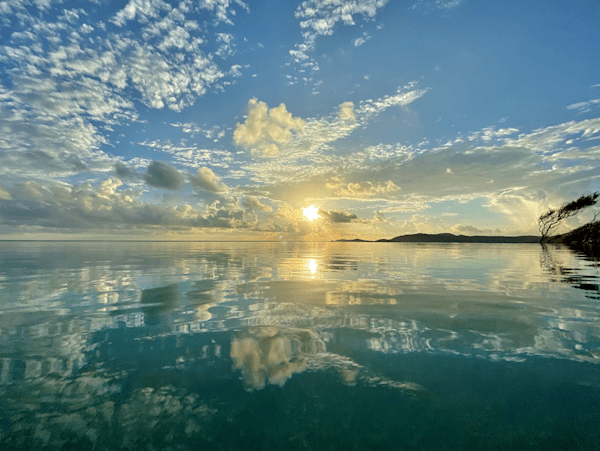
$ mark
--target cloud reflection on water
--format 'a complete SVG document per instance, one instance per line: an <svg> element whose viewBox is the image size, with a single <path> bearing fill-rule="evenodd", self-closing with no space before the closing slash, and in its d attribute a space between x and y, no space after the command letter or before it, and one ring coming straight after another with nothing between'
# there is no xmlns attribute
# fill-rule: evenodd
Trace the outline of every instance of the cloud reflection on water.
<svg viewBox="0 0 600 451"><path fill-rule="evenodd" d="M306 363L302 355L303 342L307 339L306 332L304 337L299 335L293 336L278 334L277 328L266 327L268 328L248 329L251 336L233 339L231 343L231 355L234 370L240 369L244 380L246 389L251 390L263 388L267 382L273 384L281 386L295 373L303 372L306 368ZM324 343L321 350L325 350Z"/></svg>

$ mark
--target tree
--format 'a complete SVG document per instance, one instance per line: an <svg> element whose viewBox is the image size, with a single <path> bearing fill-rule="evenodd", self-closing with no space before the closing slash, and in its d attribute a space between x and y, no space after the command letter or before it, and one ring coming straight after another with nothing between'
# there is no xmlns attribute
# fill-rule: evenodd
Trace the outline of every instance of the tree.
<svg viewBox="0 0 600 451"><path fill-rule="evenodd" d="M583 195L579 198L571 202L564 205L557 210L551 209L547 212L541 215L538 220L538 228L542 236L539 243L543 243L546 239L552 228L556 226L563 220L575 215L585 208L596 204L600 193L596 192L587 196Z"/></svg>

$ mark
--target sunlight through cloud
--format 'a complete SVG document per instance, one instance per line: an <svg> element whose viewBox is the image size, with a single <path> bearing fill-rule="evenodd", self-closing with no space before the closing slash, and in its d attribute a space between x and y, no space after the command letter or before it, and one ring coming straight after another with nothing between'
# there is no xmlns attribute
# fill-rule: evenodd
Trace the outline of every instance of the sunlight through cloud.
<svg viewBox="0 0 600 451"><path fill-rule="evenodd" d="M320 207L316 207L313 205L310 206L305 208L302 208L303 212L303 216L307 218L307 220L312 222L312 221L322 217L318 214L319 208Z"/></svg>

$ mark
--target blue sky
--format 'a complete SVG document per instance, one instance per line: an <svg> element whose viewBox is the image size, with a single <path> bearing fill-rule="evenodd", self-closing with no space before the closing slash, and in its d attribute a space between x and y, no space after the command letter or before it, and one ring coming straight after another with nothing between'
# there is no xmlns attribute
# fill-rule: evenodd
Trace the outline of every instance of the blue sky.
<svg viewBox="0 0 600 451"><path fill-rule="evenodd" d="M600 4L590 1L476 2L472 0L310 0L303 2L207 0L195 1L132 0L128 2L88 1L15 0L0 2L0 237L5 238L241 239L311 239L392 237L403 233L537 234L536 218L547 209L600 189ZM320 219L307 221L302 208L319 206ZM590 220L593 210L572 219L566 228Z"/></svg>

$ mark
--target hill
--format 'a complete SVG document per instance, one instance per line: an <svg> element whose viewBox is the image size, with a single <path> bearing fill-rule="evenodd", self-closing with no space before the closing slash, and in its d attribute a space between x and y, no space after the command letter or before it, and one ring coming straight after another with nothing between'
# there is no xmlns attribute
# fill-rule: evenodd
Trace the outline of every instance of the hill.
<svg viewBox="0 0 600 451"><path fill-rule="evenodd" d="M383 242L449 242L472 243L536 243L539 241L539 237L533 236L519 236L515 237L501 236L476 236L456 235L449 233L435 234L431 234L417 233L419 234L404 235L398 236L388 240L377 240Z"/></svg>
<svg viewBox="0 0 600 451"><path fill-rule="evenodd" d="M355 239L346 239L334 240L337 242L372 242L374 241L365 240L357 238Z"/></svg>
<svg viewBox="0 0 600 451"><path fill-rule="evenodd" d="M587 224L567 233L551 237L546 240L546 243L555 244L562 244L574 249L596 257L600 257L600 221L596 221Z"/></svg>

